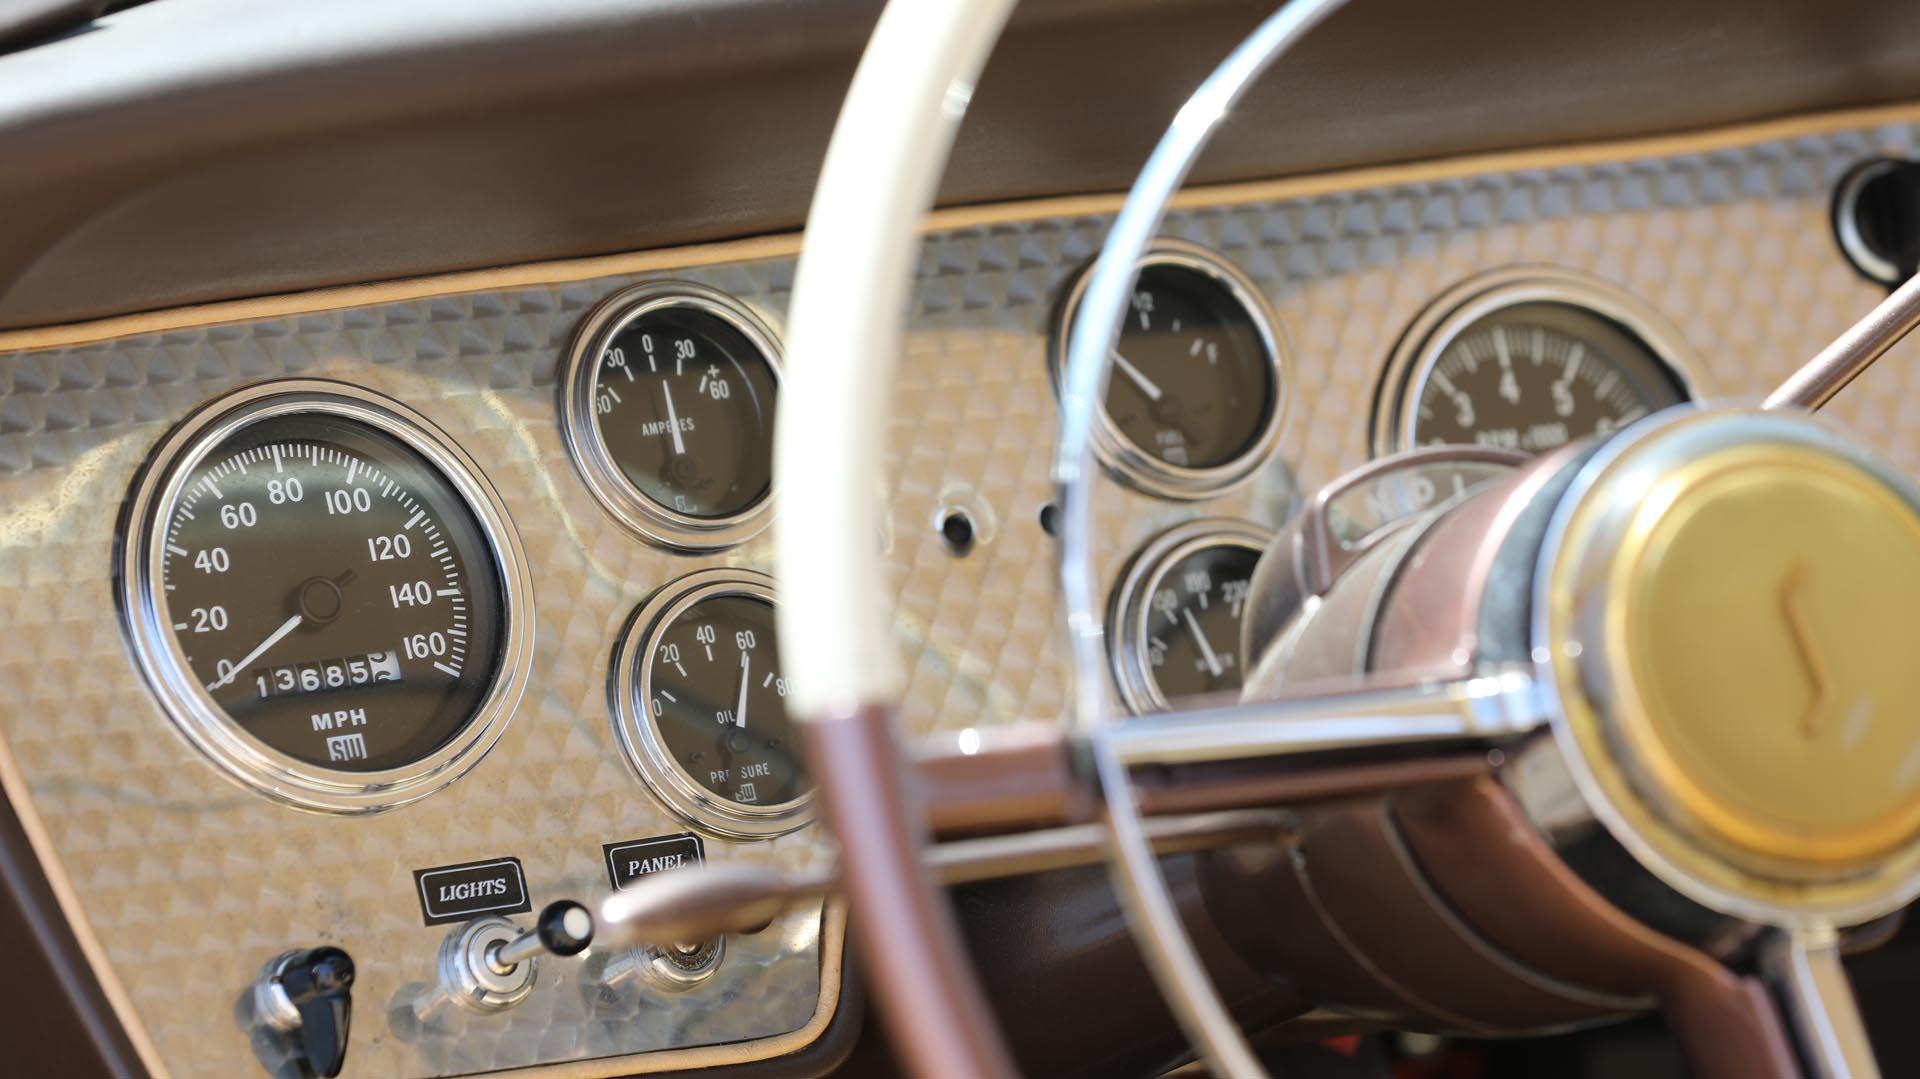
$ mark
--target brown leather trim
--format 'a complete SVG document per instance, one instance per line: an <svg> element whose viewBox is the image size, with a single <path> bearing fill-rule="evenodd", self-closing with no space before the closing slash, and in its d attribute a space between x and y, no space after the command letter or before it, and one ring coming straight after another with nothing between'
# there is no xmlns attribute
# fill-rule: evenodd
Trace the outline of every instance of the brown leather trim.
<svg viewBox="0 0 1920 1079"><path fill-rule="evenodd" d="M1037 722L979 732L981 743L972 753L960 751L955 735L939 735L918 745L915 763L919 793L927 810L929 827L938 835L949 836L1039 828L1092 821L1097 811L1091 788L1075 774L1061 725Z"/></svg>
<svg viewBox="0 0 1920 1079"><path fill-rule="evenodd" d="M1012 1065L963 951L944 892L925 871L919 852L925 841L918 807L906 786L909 771L893 740L891 712L872 705L845 712L816 717L803 725L810 759L832 763L817 795L824 820L849 855L842 858L842 877L863 962L874 986L874 998L907 1072L919 1076L1011 1077Z"/></svg>
<svg viewBox="0 0 1920 1079"><path fill-rule="evenodd" d="M1098 819L1092 787L1074 771L1066 732L1060 724L1035 722L981 733L982 743L971 753L960 751L950 735L923 742L913 763L930 830L944 838L1080 824ZM1415 785L1467 778L1485 773L1485 755L1472 751L1453 755L1420 757L1400 761L1301 759L1142 769L1134 777L1143 813L1179 814L1307 802Z"/></svg>
<svg viewBox="0 0 1920 1079"><path fill-rule="evenodd" d="M94 976L41 869L26 833L9 801L0 797L0 953L9 956L8 978L0 989L0 1032L4 1032L5 1072L11 1075L58 1075L82 1079L94 1076L132 1076L146 1072Z"/></svg>
<svg viewBox="0 0 1920 1079"><path fill-rule="evenodd" d="M1504 950L1548 975L1622 994L1649 992L1658 997L1696 1075L1705 1079L1748 1079L1796 1076L1797 1068L1780 1020L1759 988L1706 956L1644 926L1608 903L1553 854L1510 797L1491 778L1411 792L1396 801L1397 822L1429 877L1466 920Z"/></svg>
<svg viewBox="0 0 1920 1079"><path fill-rule="evenodd" d="M1321 914L1353 948L1432 1015L1486 1033L1530 1031L1589 1021L1646 1007L1644 999L1604 999L1535 973L1500 953L1450 913L1409 857L1392 823L1386 800L1328 805L1305 815L1301 835L1301 861Z"/></svg>
<svg viewBox="0 0 1920 1079"><path fill-rule="evenodd" d="M498 267L368 279L365 275L348 285L257 292L249 297L187 303L141 312L32 322L0 329L0 352L72 346L137 335L481 291L561 284L617 274L679 270L734 261L797 255L800 233L781 232L730 240L637 249L602 255L544 259L534 257ZM1528 149L1480 153L1271 179L1191 185L1174 197L1173 208L1186 210L1310 198L1356 190L1455 181L1504 172L1571 168L1681 154L1706 154L1761 142L1817 137L1835 132L1920 122L1920 105L1908 104L1819 112L1671 135L1601 140ZM1123 194L1105 192L987 203L936 209L923 221L922 234L993 227L1046 218L1114 214L1123 202Z"/></svg>

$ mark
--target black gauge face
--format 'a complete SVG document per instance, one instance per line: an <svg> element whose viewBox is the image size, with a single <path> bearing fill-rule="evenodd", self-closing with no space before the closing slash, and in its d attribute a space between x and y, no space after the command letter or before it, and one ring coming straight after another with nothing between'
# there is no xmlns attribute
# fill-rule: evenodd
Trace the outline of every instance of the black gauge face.
<svg viewBox="0 0 1920 1079"><path fill-rule="evenodd" d="M1144 629L1144 669L1162 700L1172 704L1183 698L1239 691L1243 683L1245 663L1239 653L1249 583L1261 551L1237 542L1223 541L1196 549L1178 558L1150 581Z"/></svg>
<svg viewBox="0 0 1920 1079"><path fill-rule="evenodd" d="M730 320L693 303L646 309L611 336L599 356L592 388L592 422L611 459L625 479L646 498L673 513L702 521L736 517L761 503L769 493L772 469L772 430L777 380L770 360L760 346Z"/></svg>
<svg viewBox="0 0 1920 1079"><path fill-rule="evenodd" d="M640 661L648 666L641 690L645 710L673 762L699 787L725 801L745 806L775 807L805 796L811 789L798 737L784 705L788 686L779 668L773 604L756 595L719 593L699 600L669 620Z"/></svg>
<svg viewBox="0 0 1920 1079"><path fill-rule="evenodd" d="M1268 431L1277 404L1276 360L1253 314L1233 289L1218 277L1179 263L1150 263L1141 270L1114 353L1104 410L1118 431L1139 450L1165 464L1188 469L1209 469L1231 464L1255 449Z"/></svg>
<svg viewBox="0 0 1920 1079"><path fill-rule="evenodd" d="M1446 343L1418 387L1411 440L1416 445L1477 444L1534 453L1545 452L1587 435L1604 434L1685 399L1680 383L1648 344L1619 324L1585 308L1557 302L1527 302L1503 308L1473 322Z"/></svg>
<svg viewBox="0 0 1920 1079"><path fill-rule="evenodd" d="M445 745L476 717L501 667L503 613L500 565L471 507L440 470L404 442L366 423L320 412L269 416L242 428L206 453L162 515L152 542L161 544L159 608L196 682L240 729L289 757L330 770L368 772L408 766Z"/></svg>

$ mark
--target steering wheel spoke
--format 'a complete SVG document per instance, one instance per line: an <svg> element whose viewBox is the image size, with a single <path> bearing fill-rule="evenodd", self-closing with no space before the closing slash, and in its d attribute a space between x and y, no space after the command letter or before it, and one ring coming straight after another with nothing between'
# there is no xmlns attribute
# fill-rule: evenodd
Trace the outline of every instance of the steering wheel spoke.
<svg viewBox="0 0 1920 1079"><path fill-rule="evenodd" d="M1137 717L1089 733L1088 738L1108 740L1119 760L1129 767L1284 757L1344 751L1458 746L1464 743L1496 744L1538 729L1547 719L1547 709L1529 673L1513 672L1448 681L1352 690Z"/></svg>
<svg viewBox="0 0 1920 1079"><path fill-rule="evenodd" d="M1781 1010L1794 1032L1804 1065L1813 1079L1877 1079L1880 1073L1849 981L1841 963L1841 939L1835 928L1823 925L1782 931L1771 936L1761 947L1761 966Z"/></svg>

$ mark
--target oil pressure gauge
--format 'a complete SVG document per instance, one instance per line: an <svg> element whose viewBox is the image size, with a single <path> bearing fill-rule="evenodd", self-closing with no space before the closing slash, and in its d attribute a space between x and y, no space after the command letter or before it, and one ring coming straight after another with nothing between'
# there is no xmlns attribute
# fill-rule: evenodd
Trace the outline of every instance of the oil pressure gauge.
<svg viewBox="0 0 1920 1079"><path fill-rule="evenodd" d="M812 789L796 729L786 709L787 681L780 665L775 628L775 595L770 578L746 570L716 569L692 574L667 587L635 614L616 653L610 686L617 733L630 764L662 801L684 818L720 835L741 838L769 837L797 829L809 820Z"/></svg>
<svg viewBox="0 0 1920 1079"><path fill-rule="evenodd" d="M1247 664L1241 653L1242 625L1254 569L1270 538L1268 532L1244 521L1208 518L1184 522L1153 539L1128 563L1110 606L1109 653L1123 701L1137 714L1163 711L1188 699L1239 692Z"/></svg>
<svg viewBox="0 0 1920 1079"><path fill-rule="evenodd" d="M771 509L772 428L779 377L774 334L755 313L722 292L687 283L652 283L617 293L593 312L576 337L565 379L561 410L568 445L590 490L614 518L641 536L677 549L702 550L730 546L763 529Z"/></svg>

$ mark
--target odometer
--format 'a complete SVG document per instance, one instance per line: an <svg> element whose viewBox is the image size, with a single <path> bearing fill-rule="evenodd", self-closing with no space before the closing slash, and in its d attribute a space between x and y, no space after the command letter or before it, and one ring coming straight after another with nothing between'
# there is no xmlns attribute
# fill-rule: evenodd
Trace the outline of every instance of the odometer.
<svg viewBox="0 0 1920 1079"><path fill-rule="evenodd" d="M430 425L395 402L333 383L281 383L242 392L195 416L164 444L136 499L137 546L129 552L127 602L135 643L154 686L181 729L229 772L279 798L318 808L361 810L397 804L451 781L494 740L512 708L526 654L526 589L517 545L496 497L464 456Z"/></svg>

